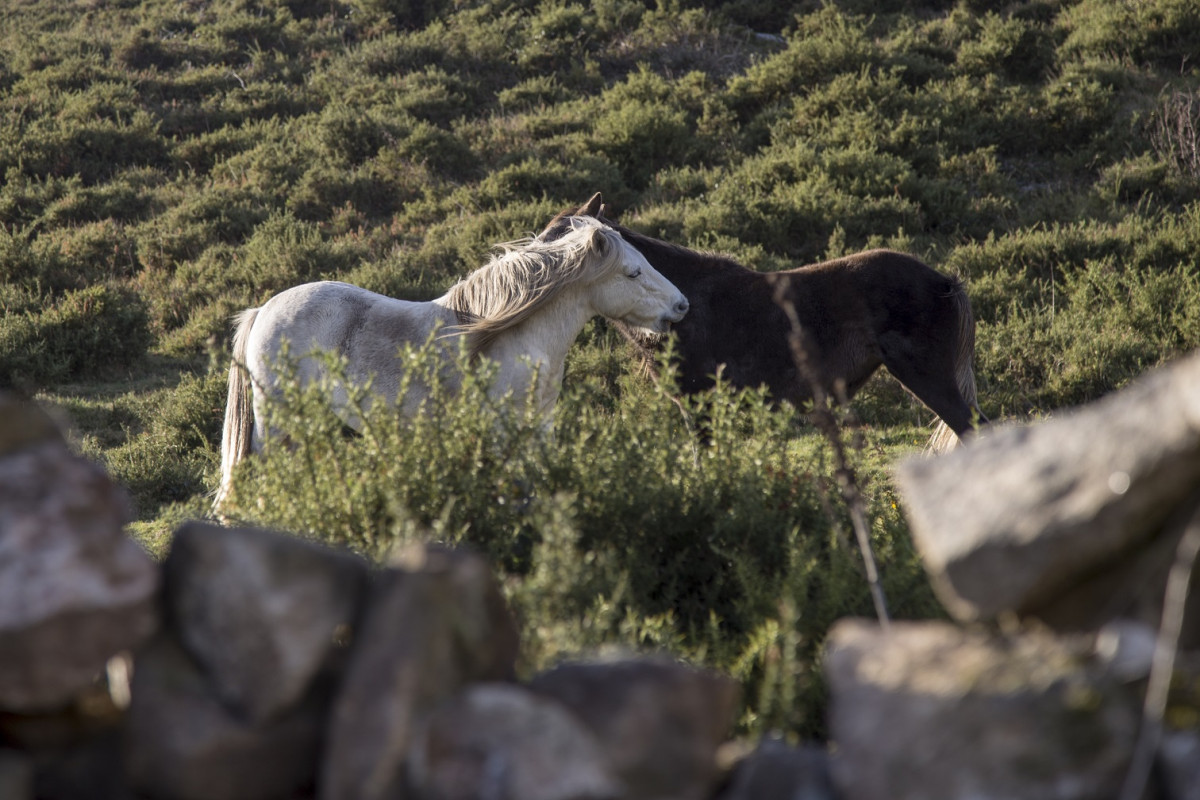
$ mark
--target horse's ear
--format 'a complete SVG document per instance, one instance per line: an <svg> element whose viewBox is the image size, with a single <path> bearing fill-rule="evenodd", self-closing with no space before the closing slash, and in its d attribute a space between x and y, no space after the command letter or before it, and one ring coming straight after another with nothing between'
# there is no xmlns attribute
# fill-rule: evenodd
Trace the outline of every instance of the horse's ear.
<svg viewBox="0 0 1200 800"><path fill-rule="evenodd" d="M597 191L589 200L586 204L578 208L575 215L582 216L599 217L604 206L601 193Z"/></svg>
<svg viewBox="0 0 1200 800"><path fill-rule="evenodd" d="M611 244L607 231L597 227L592 229L589 241L589 247L602 257L607 257Z"/></svg>

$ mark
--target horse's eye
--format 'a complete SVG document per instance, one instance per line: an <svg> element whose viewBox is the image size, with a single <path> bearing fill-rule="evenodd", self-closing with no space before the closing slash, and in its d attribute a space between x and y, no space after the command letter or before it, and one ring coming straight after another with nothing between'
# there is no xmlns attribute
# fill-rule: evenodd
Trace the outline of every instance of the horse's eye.
<svg viewBox="0 0 1200 800"><path fill-rule="evenodd" d="M642 273L642 269L638 268L631 273L627 275L628 278L633 279L639 278Z"/></svg>

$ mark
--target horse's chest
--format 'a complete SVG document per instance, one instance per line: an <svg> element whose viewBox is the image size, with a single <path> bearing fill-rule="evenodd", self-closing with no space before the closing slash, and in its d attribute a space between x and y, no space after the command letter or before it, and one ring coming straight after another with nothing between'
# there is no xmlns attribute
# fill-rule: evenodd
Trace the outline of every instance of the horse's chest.
<svg viewBox="0 0 1200 800"><path fill-rule="evenodd" d="M778 334L772 335L764 329L762 324L743 319L731 319L717 324L710 323L679 331L679 364L681 389L690 392L699 391L713 386L713 377L719 371L723 378L736 386L756 386L764 383L772 385L782 378L792 367L785 336Z"/></svg>

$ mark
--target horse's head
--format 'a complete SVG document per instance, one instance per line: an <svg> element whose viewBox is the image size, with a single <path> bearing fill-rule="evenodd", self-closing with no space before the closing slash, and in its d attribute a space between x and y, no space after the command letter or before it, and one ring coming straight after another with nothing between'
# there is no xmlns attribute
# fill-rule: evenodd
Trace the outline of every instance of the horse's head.
<svg viewBox="0 0 1200 800"><path fill-rule="evenodd" d="M597 313L635 329L651 333L666 333L672 323L681 321L690 306L688 300L677 288L651 265L641 253L612 228L602 222L594 215L567 215L555 224L562 225L564 231L559 238L581 228L591 229L591 245L599 257L609 264L591 284L591 302Z"/></svg>

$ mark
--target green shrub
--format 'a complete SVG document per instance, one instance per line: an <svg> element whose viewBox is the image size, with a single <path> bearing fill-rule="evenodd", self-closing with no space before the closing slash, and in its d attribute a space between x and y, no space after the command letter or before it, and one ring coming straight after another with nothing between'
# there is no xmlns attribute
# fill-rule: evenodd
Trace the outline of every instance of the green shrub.
<svg viewBox="0 0 1200 800"><path fill-rule="evenodd" d="M442 382L440 362L429 348L410 351L403 358L410 376L434 389L421 414L408 418L378 404L366 415L360 436L341 436L342 423L328 408L329 385L304 390L288 382L281 400L267 404L269 425L289 439L239 467L230 515L295 531L378 555L430 529L439 540L477 547L505 572L523 620L527 662L534 667L585 645L663 646L724 668L737 661L751 685L763 679L758 644L765 626L786 624L797 652L789 657L809 665L831 620L847 613L869 613L870 601L854 552L838 532L846 524L825 514L830 502L819 443L796 446L797 416L788 410L771 410L760 393L722 390L686 403L684 414L669 397L670 370L663 389L640 381L623 384L617 406L588 394L604 386L583 380L567 388L551 438L528 409L487 395L489 374L469 372L461 392L452 394ZM882 508L874 508L881 555L891 567L890 588L899 614L937 613L889 491L880 490ZM766 709L753 731L778 722L809 732L819 729L820 683L807 665L796 706ZM704 439L693 428L703 418Z"/></svg>
<svg viewBox="0 0 1200 800"><path fill-rule="evenodd" d="M429 172L420 165L389 161L385 164L377 161L365 167L348 170L324 164L313 166L299 179L287 198L288 208L301 220L317 223L333 223L340 212L349 208L372 220L389 217L403 206L406 201L422 196L425 182L430 179Z"/></svg>
<svg viewBox="0 0 1200 800"><path fill-rule="evenodd" d="M0 385L33 387L116 374L131 367L144 356L151 342L147 313L143 302L132 292L103 284L98 284L76 291L70 291L38 311L31 309L20 315L6 315L0 322Z"/></svg>
<svg viewBox="0 0 1200 800"><path fill-rule="evenodd" d="M957 66L967 74L980 75L999 73L1018 81L1033 81L1042 77L1054 64L1054 41L1044 26L1015 17L1005 17L989 12L982 20L978 38L961 43L957 55Z"/></svg>
<svg viewBox="0 0 1200 800"><path fill-rule="evenodd" d="M175 68L185 57L185 53L178 43L161 37L147 27L140 25L129 30L113 50L113 57L116 63L135 71L146 70L153 68L165 71Z"/></svg>
<svg viewBox="0 0 1200 800"><path fill-rule="evenodd" d="M923 225L919 207L899 191L910 179L909 167L903 160L868 149L839 150L835 149L818 150L805 143L795 143L744 161L737 170L706 196L710 204L691 210L684 226L686 237L696 239L706 234L725 234L799 261L813 262L825 251L828 238L838 226L855 246L867 246L902 229L919 230Z"/></svg>
<svg viewBox="0 0 1200 800"><path fill-rule="evenodd" d="M46 207L66 194L75 192L82 184L77 177L68 179L45 177L37 177L26 174L17 164L15 156L5 173L3 185L0 185L0 221L5 229L12 230L23 228L39 219Z"/></svg>
<svg viewBox="0 0 1200 800"><path fill-rule="evenodd" d="M554 200L564 208L595 191L595 187L620 187L623 183L622 177L616 166L605 158L591 157L569 164L530 159L497 170L480 182L475 198L482 208L499 207L525 198L542 196Z"/></svg>
<svg viewBox="0 0 1200 800"><path fill-rule="evenodd" d="M62 177L77 176L88 186L110 179L121 169L134 166L162 167L168 165L168 150L156 131L157 124L151 116L139 110L127 121L102 120L81 122L64 129L42 134L31 132L24 143L26 168L34 174L45 174Z"/></svg>
<svg viewBox="0 0 1200 800"><path fill-rule="evenodd" d="M1068 33L1060 49L1063 58L1077 60L1125 57L1138 64L1153 63L1169 70L1182 70L1200 49L1200 10L1192 0L1150 0L1140 3L1110 3L1103 0L1085 0L1062 10L1059 23Z"/></svg>
<svg viewBox="0 0 1200 800"><path fill-rule="evenodd" d="M119 400L118 404L138 420L126 429L126 440L100 454L106 470L131 493L136 519L144 521L153 520L169 505L207 496L207 486L219 460L220 429L226 390L225 371L210 371L206 376L184 375L175 387Z"/></svg>
<svg viewBox="0 0 1200 800"><path fill-rule="evenodd" d="M470 148L457 137L425 121L421 121L413 126L402 139L391 145L381 155L381 159L408 161L424 164L437 173L444 176L459 179L468 177L475 178L479 167L478 160Z"/></svg>
<svg viewBox="0 0 1200 800"><path fill-rule="evenodd" d="M1190 175L1168 161L1164 161L1147 154L1114 162L1102 171L1094 187L1097 197L1109 205L1145 205L1161 203L1176 209L1181 209L1188 204L1200 201L1200 175Z"/></svg>
<svg viewBox="0 0 1200 800"><path fill-rule="evenodd" d="M134 168L124 172L114 181L93 187L83 187L71 182L72 189L46 206L41 222L48 227L68 226L80 223L131 223L140 221L156 209L153 190L164 181L162 173L154 168Z"/></svg>
<svg viewBox="0 0 1200 800"><path fill-rule="evenodd" d="M357 5L370 12L382 15L398 28L418 29L447 13L457 4L447 0L388 0L357 0Z"/></svg>
<svg viewBox="0 0 1200 800"><path fill-rule="evenodd" d="M349 245L335 245L327 242L315 225L301 221L288 214L274 214L258 226L238 254L236 267L229 271L230 278L252 288L256 294L274 293L295 285L338 274L356 263L362 254Z"/></svg>
<svg viewBox="0 0 1200 800"><path fill-rule="evenodd" d="M329 106L322 112L318 126L318 136L324 150L340 162L352 165L358 164L374 156L379 149L396 134L374 119L349 106L338 104Z"/></svg>
<svg viewBox="0 0 1200 800"><path fill-rule="evenodd" d="M876 63L876 49L866 35L866 21L863 17L844 15L832 5L826 5L821 10L798 19L796 29L789 33L787 50L752 64L743 74L731 79L727 88L731 104L743 121L765 110L768 114L775 108L788 106L793 98L843 72L857 72Z"/></svg>
<svg viewBox="0 0 1200 800"><path fill-rule="evenodd" d="M1164 216L1152 221L1134 215L1115 225L1072 226L1025 232L954 249L944 266L969 276L968 288L979 324L977 356L978 371L990 397L1010 413L1025 413L1081 403L1117 388L1149 368L1200 345L1200 335L1194 310L1200 273L1198 207L1192 206L1184 214Z"/></svg>
<svg viewBox="0 0 1200 800"><path fill-rule="evenodd" d="M11 231L6 228L0 228L0 280L39 291L56 292L71 288L81 288L100 278L99 273L84 275L57 247L49 247L28 229Z"/></svg>
<svg viewBox="0 0 1200 800"><path fill-rule="evenodd" d="M516 85L498 92L496 98L501 109L508 110L515 109L527 111L565 99L567 93L553 75L539 75L528 79Z"/></svg>

